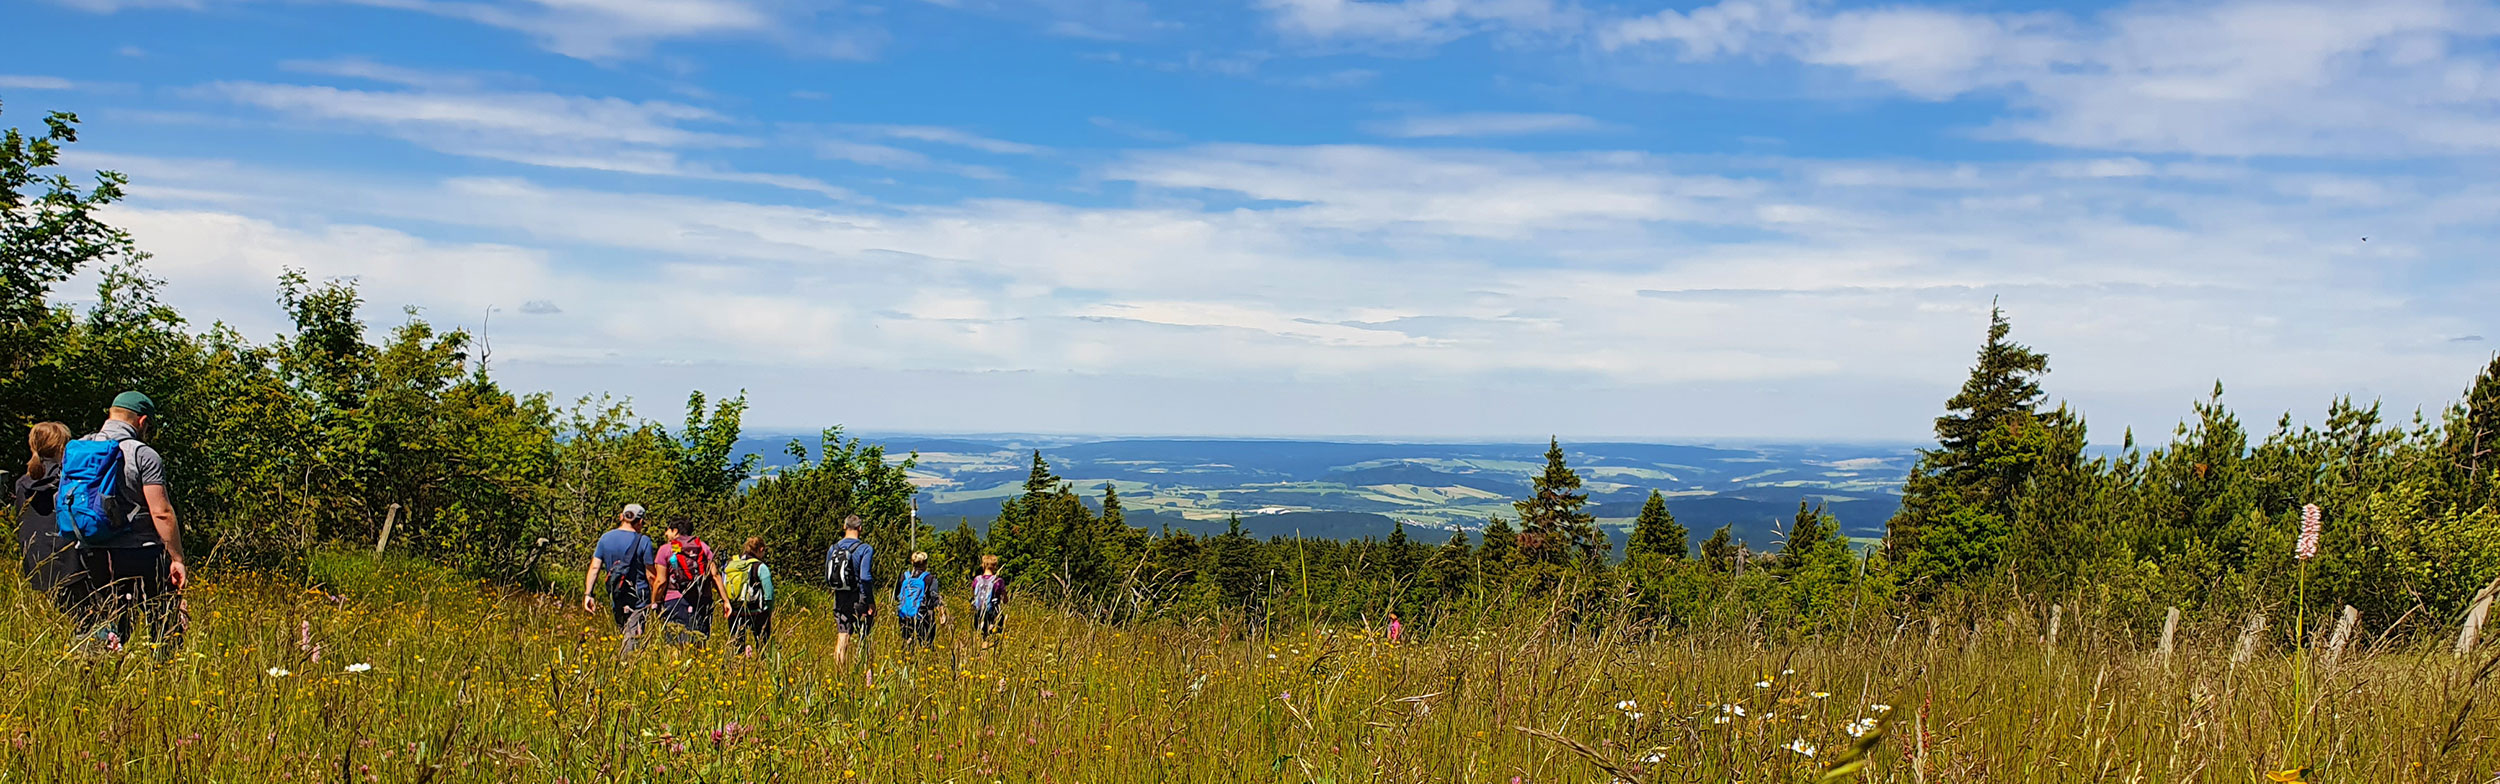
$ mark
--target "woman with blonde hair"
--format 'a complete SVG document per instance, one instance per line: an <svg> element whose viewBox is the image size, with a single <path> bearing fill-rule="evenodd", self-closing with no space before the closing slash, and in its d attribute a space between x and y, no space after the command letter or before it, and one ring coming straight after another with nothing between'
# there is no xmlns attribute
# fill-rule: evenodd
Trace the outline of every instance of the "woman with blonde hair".
<svg viewBox="0 0 2500 784"><path fill-rule="evenodd" d="M68 610L65 587L77 576L80 568L65 539L58 535L55 501L59 487L62 455L71 434L67 426L58 422L44 422L31 427L28 438L29 456L24 475L14 481L9 499L18 516L17 538L22 556L22 573L36 590L49 595L63 610Z"/></svg>

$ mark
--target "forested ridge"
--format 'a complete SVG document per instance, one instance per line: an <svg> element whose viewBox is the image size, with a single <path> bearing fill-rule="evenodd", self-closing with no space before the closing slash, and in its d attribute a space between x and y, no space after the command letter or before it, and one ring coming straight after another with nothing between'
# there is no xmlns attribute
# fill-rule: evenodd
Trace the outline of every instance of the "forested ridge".
<svg viewBox="0 0 2500 784"><path fill-rule="evenodd" d="M1419 625L1526 607L1668 627L1721 624L1800 632L1935 613L1987 614L2010 602L2059 602L2121 627L2150 628L2170 606L2216 619L2253 611L2360 609L2366 627L2446 625L2500 570L2500 512L2493 507L2500 446L2500 364L2458 370L2466 394L2444 410L2390 415L2371 402L2334 400L2322 428L2281 419L2255 432L2226 406L2220 384L2165 441L2141 443L2129 432L2115 456L2089 456L2085 414L2051 403L2049 355L2017 342L2007 316L1993 314L1967 383L1946 405L1879 548L1853 548L1822 509L1802 506L1779 542L1737 542L1723 529L1693 549L1664 498L1654 493L1621 553L1598 530L1560 443L1508 515L1444 541L1255 539L1238 528L1213 536L1129 526L1114 491L1064 482L1036 452L1024 493L1006 501L989 530L913 528L909 460L834 430L787 446L798 463L768 471L735 450L745 399L689 393L682 419L661 423L614 399L561 400L500 385L475 334L436 327L413 308L378 320L368 299L390 296L292 272L271 284L292 329L267 339L192 321L165 305L142 248L106 220L125 183L117 174L80 178L59 171L59 151L76 138L75 118L57 114L0 142L0 404L14 437L41 420L91 430L114 392L145 389L165 407L155 444L171 458L188 547L206 568L292 568L323 546L370 546L390 524L392 546L498 580L529 585L559 564L571 569L624 502L691 519L716 543L762 535L782 569L814 575L845 514L861 514L885 558L926 548L946 574L963 574L982 552L1000 555L1018 589L1103 618L1218 617L1254 624L1375 618L1394 608ZM2312 562L2293 558L2302 506L2324 509L2324 544ZM102 280L92 304L68 306L54 289L85 271Z"/></svg>

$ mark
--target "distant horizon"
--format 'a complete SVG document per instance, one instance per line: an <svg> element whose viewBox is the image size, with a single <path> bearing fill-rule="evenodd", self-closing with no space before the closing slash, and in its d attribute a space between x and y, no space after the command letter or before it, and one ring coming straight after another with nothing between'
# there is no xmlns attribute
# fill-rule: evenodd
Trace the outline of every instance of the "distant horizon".
<svg viewBox="0 0 2500 784"><path fill-rule="evenodd" d="M289 3L33 0L8 6L21 35L0 84L9 126L35 127L50 109L82 118L58 173L123 172L129 196L104 214L136 241L168 307L261 341L292 328L273 296L282 273L357 281L369 330L387 333L410 307L440 329L467 328L512 388L630 397L663 422L687 390L749 391L756 424L848 420L898 432L1115 433L1462 441L1578 433L1587 439L1704 443L1917 443L1961 383L1999 305L2016 340L2050 356L2049 400L2073 402L2107 443L2127 429L2159 443L2220 378L2248 422L2315 421L2337 396L2384 400L2392 419L2452 403L2493 355L2500 246L2489 185L2500 172L2500 106L2456 78L2486 72L2500 52L2494 1L2075 0L2024 8L1939 0L1780 1L1340 0L887 3L829 8L766 1ZM64 304L94 290L94 271L56 288Z"/></svg>

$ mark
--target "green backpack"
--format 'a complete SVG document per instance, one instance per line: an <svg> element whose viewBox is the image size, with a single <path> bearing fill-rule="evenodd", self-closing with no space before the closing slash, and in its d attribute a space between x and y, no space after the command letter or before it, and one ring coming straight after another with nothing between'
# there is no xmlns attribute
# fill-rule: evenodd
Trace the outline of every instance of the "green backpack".
<svg viewBox="0 0 2500 784"><path fill-rule="evenodd" d="M740 605L760 608L769 608L774 599L774 587L770 567L757 559L741 555L732 559L724 570L725 586L732 601Z"/></svg>

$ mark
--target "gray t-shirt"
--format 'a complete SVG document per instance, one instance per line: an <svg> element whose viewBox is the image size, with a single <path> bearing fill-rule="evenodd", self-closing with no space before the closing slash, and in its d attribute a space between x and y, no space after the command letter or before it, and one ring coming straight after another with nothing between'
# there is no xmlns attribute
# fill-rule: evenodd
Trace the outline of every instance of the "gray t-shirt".
<svg viewBox="0 0 2500 784"><path fill-rule="evenodd" d="M125 530L107 541L89 541L85 547L125 548L162 545L145 498L144 489L148 485L168 486L166 464L160 453L152 447L138 441L136 431L130 424L108 419L96 434L88 436L86 440L106 440L123 439L123 475L116 498L128 508Z"/></svg>

